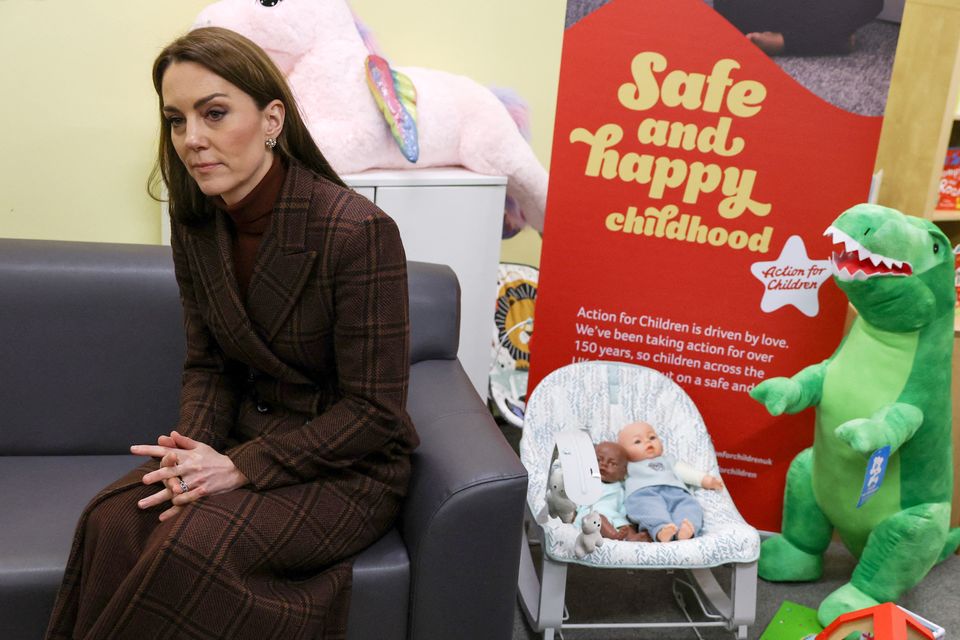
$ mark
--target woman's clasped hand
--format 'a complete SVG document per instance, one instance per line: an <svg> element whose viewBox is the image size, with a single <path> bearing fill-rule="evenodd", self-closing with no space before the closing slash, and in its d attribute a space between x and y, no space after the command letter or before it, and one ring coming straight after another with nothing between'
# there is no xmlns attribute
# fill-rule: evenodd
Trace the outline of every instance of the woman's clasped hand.
<svg viewBox="0 0 960 640"><path fill-rule="evenodd" d="M156 445L133 445L130 450L133 455L153 457L160 460L160 468L145 474L141 480L147 485L162 483L163 489L137 502L139 508L146 509L169 503L169 507L160 514L159 519L163 521L178 514L185 506L205 496L214 495L234 490L247 484L248 480L236 467L231 459L204 443L192 439L173 430L169 435L160 435Z"/></svg>

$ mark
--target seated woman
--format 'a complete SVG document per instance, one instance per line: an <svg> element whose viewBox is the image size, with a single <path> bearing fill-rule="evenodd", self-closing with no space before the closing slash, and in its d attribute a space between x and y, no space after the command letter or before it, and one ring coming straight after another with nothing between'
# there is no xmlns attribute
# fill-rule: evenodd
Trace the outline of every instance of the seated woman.
<svg viewBox="0 0 960 640"><path fill-rule="evenodd" d="M714 0L714 8L768 55L817 55L850 53L855 46L854 32L874 19L883 10L883 0Z"/></svg>
<svg viewBox="0 0 960 640"><path fill-rule="evenodd" d="M102 490L83 511L47 634L48 639L185 638L344 638L354 555L383 535L395 519L411 473L409 457L418 440L404 407L409 369L406 263L396 224L372 204L345 187L311 139L283 76L260 48L237 33L204 27L179 38L161 52L152 69L161 118L158 170L169 187L173 259L183 305L187 347L178 424L155 444L132 445L132 453L153 459Z"/></svg>

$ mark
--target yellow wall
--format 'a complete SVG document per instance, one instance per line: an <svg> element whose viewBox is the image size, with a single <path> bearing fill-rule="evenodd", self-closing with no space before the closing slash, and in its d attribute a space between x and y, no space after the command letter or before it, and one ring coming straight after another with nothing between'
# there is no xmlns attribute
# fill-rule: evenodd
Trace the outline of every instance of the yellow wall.
<svg viewBox="0 0 960 640"><path fill-rule="evenodd" d="M159 206L146 195L144 185L154 157L157 131L155 98L149 76L151 61L162 46L186 29L209 0L184 0L149 2L109 0L0 0L0 149L0 237L151 243L159 241ZM434 0L353 0L354 9L373 30L385 54L396 64L434 67L471 76L482 83L512 88L531 104L533 123L533 147L546 167L549 161L565 4L556 0L502 0L438 2ZM504 259L534 260L540 246L534 234L506 245Z"/></svg>
<svg viewBox="0 0 960 640"><path fill-rule="evenodd" d="M182 0L175 2L127 2L100 0L0 0L0 146L0 236L13 237L125 242L157 242L159 238L159 207L146 195L144 185L153 159L157 126L155 99L149 75L151 60L168 39L186 29L206 1Z"/></svg>

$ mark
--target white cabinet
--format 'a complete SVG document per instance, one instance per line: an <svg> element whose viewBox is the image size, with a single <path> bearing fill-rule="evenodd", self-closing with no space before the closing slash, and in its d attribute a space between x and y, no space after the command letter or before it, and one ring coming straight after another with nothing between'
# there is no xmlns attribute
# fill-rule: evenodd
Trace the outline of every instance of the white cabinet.
<svg viewBox="0 0 960 640"><path fill-rule="evenodd" d="M449 265L457 275L461 289L461 314L459 359L481 397L486 399L488 375L492 357L490 345L497 292L496 288L506 183L506 178L478 174L459 168L434 168L397 171L379 170L341 176L346 183L373 201L397 222L408 259Z"/></svg>

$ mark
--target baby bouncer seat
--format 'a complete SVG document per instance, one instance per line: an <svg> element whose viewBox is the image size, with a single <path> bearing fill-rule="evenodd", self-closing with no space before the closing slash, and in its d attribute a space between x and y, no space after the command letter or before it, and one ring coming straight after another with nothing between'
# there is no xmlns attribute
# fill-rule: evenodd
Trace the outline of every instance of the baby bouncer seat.
<svg viewBox="0 0 960 640"><path fill-rule="evenodd" d="M521 460L528 473L527 511L518 588L522 608L530 626L550 640L559 629L575 628L702 627L726 627L743 640L755 617L757 561L760 543L757 531L744 521L726 490L691 489L703 507L704 517L702 533L693 539L663 543L628 542L607 539L592 552L579 559L574 550L579 527L549 516L546 498L551 465L563 464L563 479L571 499L599 490L599 473L591 445L603 441L616 441L621 426L640 420L655 426L666 452L714 476L719 476L718 465L711 438L694 403L678 385L658 371L637 365L596 361L572 364L556 370L542 380L528 400L520 446ZM703 610L704 621L681 618L675 623L564 623L566 571L568 562L599 568L667 570L685 573L688 580L674 579L674 593L679 602L678 583L688 586ZM527 538L541 540L542 568L538 577ZM726 590L720 585L714 571L721 566L730 580Z"/></svg>

